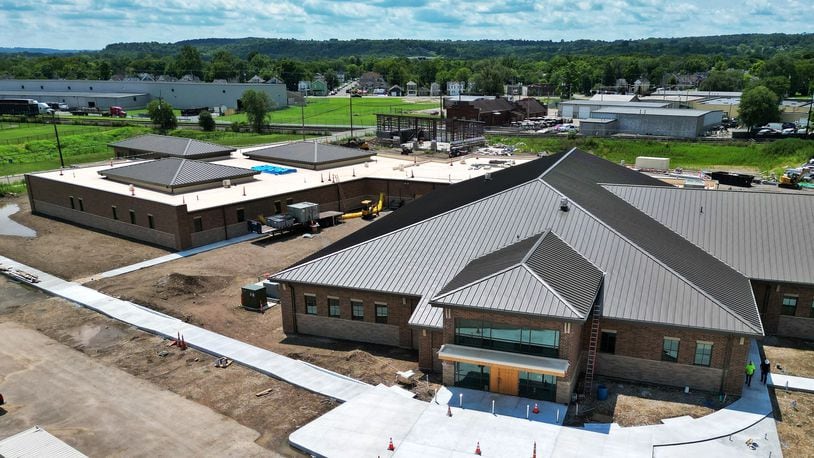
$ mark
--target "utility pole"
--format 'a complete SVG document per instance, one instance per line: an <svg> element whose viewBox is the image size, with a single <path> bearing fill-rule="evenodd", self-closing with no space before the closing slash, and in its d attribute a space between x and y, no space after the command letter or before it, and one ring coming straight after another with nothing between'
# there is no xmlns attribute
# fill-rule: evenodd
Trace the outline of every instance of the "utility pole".
<svg viewBox="0 0 814 458"><path fill-rule="evenodd" d="M301 116L302 134L302 138L304 142L306 139L305 131L304 114L304 107L306 103L306 98L304 98L302 103L301 104Z"/></svg>
<svg viewBox="0 0 814 458"><path fill-rule="evenodd" d="M355 137L354 136L353 129L353 119L352 104L353 94L351 93L349 97L350 125L351 138Z"/></svg>
<svg viewBox="0 0 814 458"><path fill-rule="evenodd" d="M814 93L812 93L812 100L809 106L809 110L808 117L806 125L806 136L808 136L811 131L812 113L812 108L814 108Z"/></svg>
<svg viewBox="0 0 814 458"><path fill-rule="evenodd" d="M59 139L55 113L56 112L52 113L52 118L58 150L61 167L63 170L65 166L61 149L61 144Z"/></svg>

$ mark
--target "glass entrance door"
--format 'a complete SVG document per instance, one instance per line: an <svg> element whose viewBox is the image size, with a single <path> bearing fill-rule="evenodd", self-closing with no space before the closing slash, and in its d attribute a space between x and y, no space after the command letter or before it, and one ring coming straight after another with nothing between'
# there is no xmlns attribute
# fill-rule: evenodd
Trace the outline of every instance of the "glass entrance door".
<svg viewBox="0 0 814 458"><path fill-rule="evenodd" d="M518 393L518 370L516 369L497 367L492 367L492 374L490 387L490 391L498 393L516 396Z"/></svg>
<svg viewBox="0 0 814 458"><path fill-rule="evenodd" d="M519 396L541 400L555 402L556 398L556 376L526 372L519 372Z"/></svg>

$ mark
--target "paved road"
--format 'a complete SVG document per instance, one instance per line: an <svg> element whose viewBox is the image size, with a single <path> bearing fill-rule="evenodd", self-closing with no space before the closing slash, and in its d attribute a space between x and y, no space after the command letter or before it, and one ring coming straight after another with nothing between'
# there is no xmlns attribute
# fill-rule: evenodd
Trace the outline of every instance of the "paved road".
<svg viewBox="0 0 814 458"><path fill-rule="evenodd" d="M154 334L171 338L180 333L188 345L212 355L226 357L260 372L317 393L342 401L347 401L371 389L371 386L359 381L307 363L289 358L261 348L189 324L177 319L131 302L117 299L76 283L67 281L17 262L9 258L0 256L0 265L13 267L38 276L41 282L32 285L49 293L63 298Z"/></svg>

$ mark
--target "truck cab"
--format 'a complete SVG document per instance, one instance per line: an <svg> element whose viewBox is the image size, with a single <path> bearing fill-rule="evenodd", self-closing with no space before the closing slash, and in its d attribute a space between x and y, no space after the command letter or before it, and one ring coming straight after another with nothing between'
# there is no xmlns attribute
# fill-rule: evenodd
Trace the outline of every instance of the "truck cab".
<svg viewBox="0 0 814 458"><path fill-rule="evenodd" d="M39 114L47 114L49 115L54 113L55 111L46 103L39 102L37 105Z"/></svg>
<svg viewBox="0 0 814 458"><path fill-rule="evenodd" d="M127 113L122 107L118 106L110 106L109 110L109 114L111 117L115 117L124 118L127 116Z"/></svg>

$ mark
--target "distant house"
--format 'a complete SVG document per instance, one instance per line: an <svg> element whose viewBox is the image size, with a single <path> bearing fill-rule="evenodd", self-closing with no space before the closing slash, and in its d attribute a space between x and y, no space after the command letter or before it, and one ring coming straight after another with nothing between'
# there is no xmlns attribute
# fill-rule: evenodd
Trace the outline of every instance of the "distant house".
<svg viewBox="0 0 814 458"><path fill-rule="evenodd" d="M546 83L544 84L531 84L526 87L526 95L531 97L552 96L554 93L554 85Z"/></svg>
<svg viewBox="0 0 814 458"><path fill-rule="evenodd" d="M311 82L311 86L310 94L316 96L323 96L327 95L328 91L327 84L324 79L316 79Z"/></svg>
<svg viewBox="0 0 814 458"><path fill-rule="evenodd" d="M430 96L430 89L425 86L422 86L418 88L418 92L417 95L420 96L425 97Z"/></svg>
<svg viewBox="0 0 814 458"><path fill-rule="evenodd" d="M391 96L399 97L403 95L404 91L401 87L397 85L392 85L388 90L388 95Z"/></svg>
<svg viewBox="0 0 814 458"><path fill-rule="evenodd" d="M382 76L382 75L376 72L366 72L361 75L359 80L358 85L360 89L369 92L373 92L377 89L386 90L388 87L387 83Z"/></svg>
<svg viewBox="0 0 814 458"><path fill-rule="evenodd" d="M518 96L525 95L524 86L521 84L509 84L504 87L505 93L507 95L514 96Z"/></svg>
<svg viewBox="0 0 814 458"><path fill-rule="evenodd" d="M418 86L416 82L412 81L408 81L406 84L406 95L409 96L414 96L418 95Z"/></svg>
<svg viewBox="0 0 814 458"><path fill-rule="evenodd" d="M506 125L520 117L520 113L515 113L517 106L512 102L505 98L497 98L479 97L471 99L457 100L457 96L454 97L450 96L444 99L444 106L448 119L464 119L484 122L488 126Z"/></svg>
<svg viewBox="0 0 814 458"><path fill-rule="evenodd" d="M298 92L302 93L307 95L310 91L311 89L311 85L310 81L302 80L298 82Z"/></svg>
<svg viewBox="0 0 814 458"><path fill-rule="evenodd" d="M344 71L338 71L340 72L336 72L336 74L337 82L340 84L344 84L346 80L346 75Z"/></svg>
<svg viewBox="0 0 814 458"><path fill-rule="evenodd" d="M285 82L283 80L276 76L274 76L267 80L266 83L271 84L285 84Z"/></svg>
<svg viewBox="0 0 814 458"><path fill-rule="evenodd" d="M439 83L435 82L434 82L430 84L429 95L435 97L442 95L441 94L441 87Z"/></svg>
<svg viewBox="0 0 814 458"><path fill-rule="evenodd" d="M524 113L526 118L539 117L544 117L548 114L547 108L544 104L540 103L536 98L528 97L519 100L515 102L518 107L520 111Z"/></svg>
<svg viewBox="0 0 814 458"><path fill-rule="evenodd" d="M633 92L636 94L644 94L649 93L650 89L650 81L645 77L641 77L634 82Z"/></svg>
<svg viewBox="0 0 814 458"><path fill-rule="evenodd" d="M175 77L170 75L162 74L157 79L157 81L162 82L175 82L179 80Z"/></svg>
<svg viewBox="0 0 814 458"><path fill-rule="evenodd" d="M265 83L265 80L258 75L255 75L246 82L250 83Z"/></svg>
<svg viewBox="0 0 814 458"><path fill-rule="evenodd" d="M446 94L449 96L458 96L464 94L466 90L466 82L460 81L448 81L446 85Z"/></svg>

